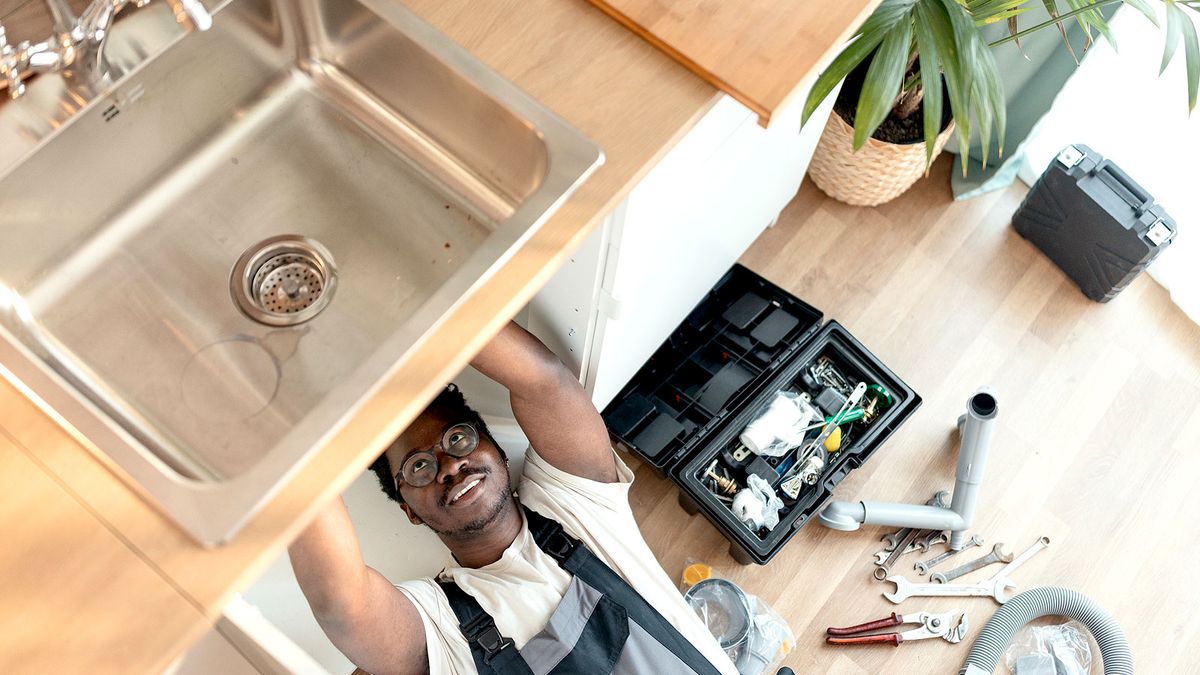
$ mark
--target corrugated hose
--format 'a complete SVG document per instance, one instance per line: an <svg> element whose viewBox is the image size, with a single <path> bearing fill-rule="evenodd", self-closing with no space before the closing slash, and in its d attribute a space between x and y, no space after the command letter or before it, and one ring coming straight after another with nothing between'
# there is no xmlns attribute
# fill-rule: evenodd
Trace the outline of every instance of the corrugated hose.
<svg viewBox="0 0 1200 675"><path fill-rule="evenodd" d="M1089 629L1100 648L1104 675L1130 675L1134 673L1131 653L1123 631L1110 614L1089 598L1075 591L1059 587L1041 587L1022 592L1005 603L989 620L977 637L958 675L988 675L995 670L1007 645L1019 629L1034 619L1049 615L1063 616L1078 621Z"/></svg>

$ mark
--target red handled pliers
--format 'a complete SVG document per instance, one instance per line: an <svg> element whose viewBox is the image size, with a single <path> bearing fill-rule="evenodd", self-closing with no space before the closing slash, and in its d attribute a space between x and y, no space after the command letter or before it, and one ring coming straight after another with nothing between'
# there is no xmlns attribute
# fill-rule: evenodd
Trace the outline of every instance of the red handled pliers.
<svg viewBox="0 0 1200 675"><path fill-rule="evenodd" d="M966 636L968 629L967 615L956 610L941 614L933 614L926 612L902 615L894 613L889 617L854 626L844 628L828 627L826 643L835 645L887 643L898 646L905 641L939 637L951 643L958 643ZM897 632L869 635L858 635L870 631L910 623L922 624L917 628L901 633Z"/></svg>

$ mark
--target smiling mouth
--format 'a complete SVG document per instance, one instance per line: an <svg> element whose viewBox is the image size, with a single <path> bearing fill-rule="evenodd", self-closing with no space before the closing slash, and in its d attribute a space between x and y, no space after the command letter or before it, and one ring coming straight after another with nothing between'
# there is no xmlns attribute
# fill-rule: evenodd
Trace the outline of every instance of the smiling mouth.
<svg viewBox="0 0 1200 675"><path fill-rule="evenodd" d="M482 482L484 478L483 476L478 476L480 477L465 482L459 490L453 495L449 501L450 506L456 503L461 499L471 494L478 485Z"/></svg>

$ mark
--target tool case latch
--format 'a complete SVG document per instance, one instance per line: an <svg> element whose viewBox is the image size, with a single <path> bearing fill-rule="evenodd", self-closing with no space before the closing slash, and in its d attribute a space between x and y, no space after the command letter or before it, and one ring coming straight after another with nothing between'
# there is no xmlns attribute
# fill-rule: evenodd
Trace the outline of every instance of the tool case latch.
<svg viewBox="0 0 1200 675"><path fill-rule="evenodd" d="M1156 246L1159 246L1173 238L1175 232L1162 220L1158 220L1150 226L1146 234L1147 239Z"/></svg>
<svg viewBox="0 0 1200 675"><path fill-rule="evenodd" d="M1067 169L1072 168L1083 159L1084 154L1074 146L1070 145L1063 149L1058 155L1056 159L1061 164Z"/></svg>

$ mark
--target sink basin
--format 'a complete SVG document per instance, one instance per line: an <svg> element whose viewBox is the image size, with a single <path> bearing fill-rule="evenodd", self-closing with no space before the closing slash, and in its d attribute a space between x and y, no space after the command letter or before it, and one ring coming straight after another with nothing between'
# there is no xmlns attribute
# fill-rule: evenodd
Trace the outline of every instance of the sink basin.
<svg viewBox="0 0 1200 675"><path fill-rule="evenodd" d="M603 155L588 140L406 10L388 0L232 0L215 8L208 32L182 34L165 7L152 6L117 22L106 50L114 81L87 92L60 76L42 76L23 98L0 107L0 361L11 376L197 540L210 546L227 540L421 339L495 271L601 161Z"/></svg>

